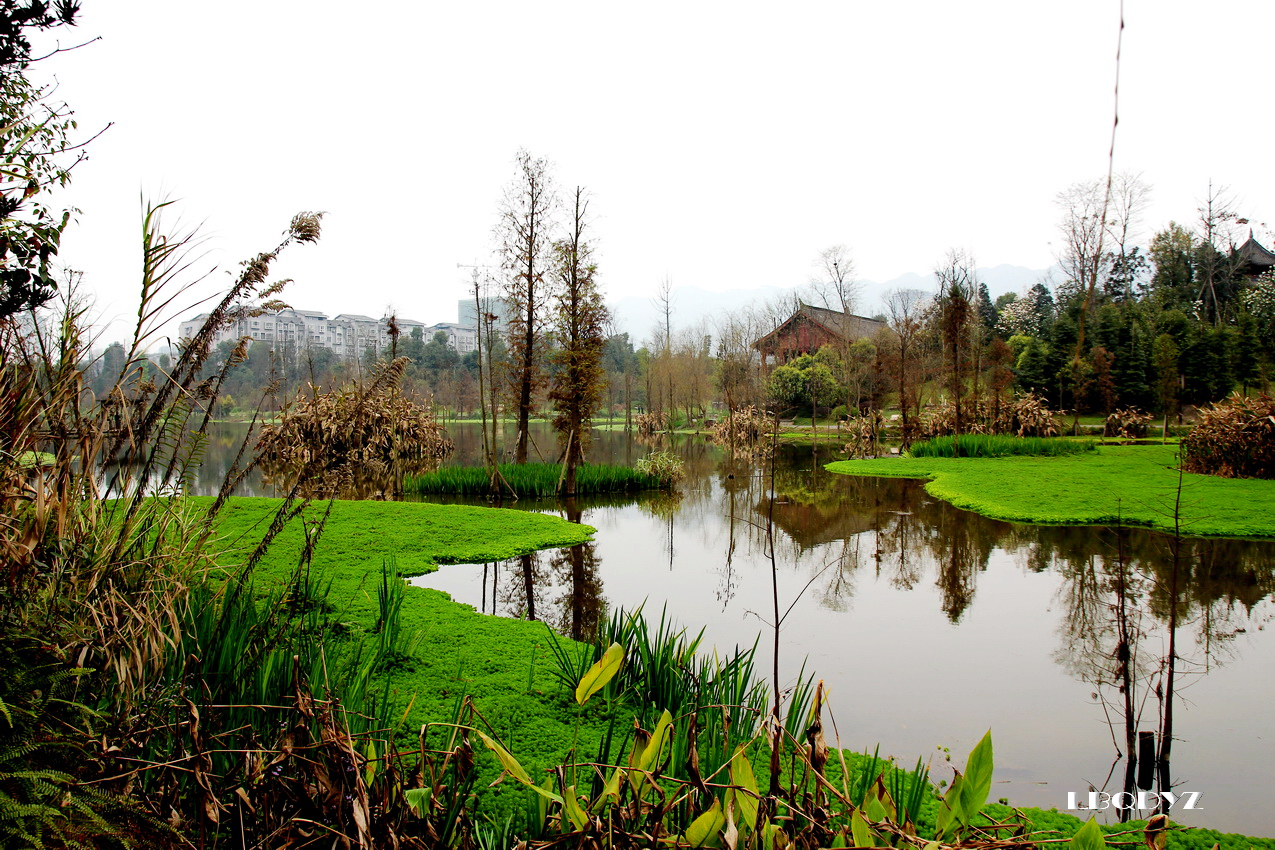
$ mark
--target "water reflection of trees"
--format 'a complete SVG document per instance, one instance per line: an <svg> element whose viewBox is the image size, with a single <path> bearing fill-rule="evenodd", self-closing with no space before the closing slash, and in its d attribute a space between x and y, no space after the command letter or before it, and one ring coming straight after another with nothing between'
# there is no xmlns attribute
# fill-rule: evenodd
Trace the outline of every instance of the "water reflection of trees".
<svg viewBox="0 0 1275 850"><path fill-rule="evenodd" d="M870 559L876 571L902 590L915 587L930 570L942 594L942 608L955 623L976 596L978 575L986 570L993 552L999 549L1011 554L1029 572L1057 571L1076 586L1067 592L1094 597L1099 584L1109 588L1110 579L1099 576L1104 558L1114 558L1119 544L1133 570L1148 577L1148 586L1129 589L1148 615L1166 623L1173 607L1167 596L1172 562L1170 535L1138 529L1125 529L1118 543L1115 532L1104 527L1019 525L988 519L930 497L917 481L844 476L811 469L803 464L777 463L774 476L774 522L796 551L805 552L830 545L843 552L844 569L857 569ZM1183 539L1179 600L1205 626L1197 635L1201 642L1223 644L1232 637L1248 611L1275 591L1275 545L1263 541ZM723 467L718 480L730 500L738 501L741 490L750 493L753 522L764 521L770 510L769 474L743 474L739 468ZM846 546L860 535L871 535L873 547Z"/></svg>
<svg viewBox="0 0 1275 850"><path fill-rule="evenodd" d="M591 541L571 547L527 554L503 562L483 565L482 611L494 614L545 622L557 631L576 640L593 640L604 606L596 543ZM584 511L575 500L568 500L561 506L564 518L573 523L583 523Z"/></svg>
<svg viewBox="0 0 1275 850"><path fill-rule="evenodd" d="M975 598L979 579L997 549L1009 553L1024 570L1060 575L1057 597L1062 614L1055 661L1076 678L1091 684L1107 719L1115 754L1102 789L1110 792L1173 791L1172 755L1173 743L1184 737L1174 726L1175 701L1183 685L1229 657L1237 634L1244 632L1256 606L1275 592L1275 545L1241 540L1178 539L1166 534L1126 528L1025 526L990 520L928 497L918 482L822 475L799 464L777 466L774 474L773 516L795 551L822 549L837 564L821 576L820 605L840 611L853 591L855 572L870 563L897 588L910 591L932 572L947 619L957 624ZM764 517L772 505L770 494L759 489L753 503L754 518Z"/></svg>
<svg viewBox="0 0 1275 850"><path fill-rule="evenodd" d="M551 566L555 571L556 582L563 590L555 600L557 620L556 630L576 640L593 640L603 608L602 581L598 574L599 560L594 542L589 541L556 552L551 558ZM574 523L581 523L583 513L575 499L570 499L564 506L565 519Z"/></svg>

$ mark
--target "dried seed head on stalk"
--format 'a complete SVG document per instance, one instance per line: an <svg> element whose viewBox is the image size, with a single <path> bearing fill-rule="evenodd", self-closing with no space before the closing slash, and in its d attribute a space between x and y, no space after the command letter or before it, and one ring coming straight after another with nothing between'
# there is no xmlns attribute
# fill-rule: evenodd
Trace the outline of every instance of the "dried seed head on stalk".
<svg viewBox="0 0 1275 850"><path fill-rule="evenodd" d="M246 336L240 338L232 351L229 359L232 366L248 360L249 348L252 338Z"/></svg>
<svg viewBox="0 0 1275 850"><path fill-rule="evenodd" d="M294 280L290 278L286 278L275 282L264 289L260 294L262 298L268 298L279 293L289 284ZM281 304L283 302L265 301L262 306L272 305L276 303ZM280 309L288 305L283 305Z"/></svg>
<svg viewBox="0 0 1275 850"><path fill-rule="evenodd" d="M320 223L324 212L300 212L293 217L289 230L289 234L294 240L304 243L317 241L320 236L321 228Z"/></svg>
<svg viewBox="0 0 1275 850"><path fill-rule="evenodd" d="M242 263L244 270L240 277L241 284L250 291L254 290L259 285L265 281L269 268L270 263L275 259L275 253L263 253L252 259Z"/></svg>

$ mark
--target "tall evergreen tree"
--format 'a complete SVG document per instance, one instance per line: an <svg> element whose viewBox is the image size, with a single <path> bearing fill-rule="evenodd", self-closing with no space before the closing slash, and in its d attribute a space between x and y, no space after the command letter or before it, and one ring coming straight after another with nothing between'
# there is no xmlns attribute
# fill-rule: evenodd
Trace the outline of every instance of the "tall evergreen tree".
<svg viewBox="0 0 1275 850"><path fill-rule="evenodd" d="M1150 282L1150 291L1156 307L1161 310L1173 309L1185 310L1190 308L1195 296L1193 264L1194 239L1186 229L1171 221L1165 229L1155 234L1151 241L1149 255L1152 267Z"/></svg>
<svg viewBox="0 0 1275 850"><path fill-rule="evenodd" d="M577 472L589 440L591 420L601 403L604 384L603 358L607 341L603 330L609 316L596 280L597 267L590 244L586 240L588 201L582 188L576 187L568 235L554 244L554 275L557 283L552 321L557 344L553 358L556 366L550 394L556 413L553 424L564 447L564 496L575 496Z"/></svg>

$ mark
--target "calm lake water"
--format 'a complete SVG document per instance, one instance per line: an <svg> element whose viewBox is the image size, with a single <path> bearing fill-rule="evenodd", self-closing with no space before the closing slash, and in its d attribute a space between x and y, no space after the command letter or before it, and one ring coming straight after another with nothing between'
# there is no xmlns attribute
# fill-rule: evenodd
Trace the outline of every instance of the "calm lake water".
<svg viewBox="0 0 1275 850"><path fill-rule="evenodd" d="M594 432L592 461L629 463L656 447L674 449L685 459L688 475L677 495L650 495L627 504L520 502L513 507L554 513L599 529L592 543L497 564L446 566L414 583L448 592L455 600L499 616L533 616L570 635L588 637L604 607L666 612L722 649L758 643L758 670L770 670L771 568L764 525L773 516L780 608L789 610L781 628L781 674L790 684L803 665L825 681L842 746L897 756L904 763L934 757L933 777L951 779L939 747L949 748L957 765L989 727L995 743L996 772L992 795L1019 805L1066 808L1068 792L1121 791L1126 781L1125 716L1132 713L1136 731L1156 731L1168 699L1165 669L1172 617L1177 619L1170 782L1176 792L1200 791L1199 812L1174 811L1176 821L1263 836L1275 835L1267 798L1274 760L1275 647L1266 627L1275 612L1275 543L1183 540L1174 567L1173 540L1165 535L1085 527L1026 526L988 520L933 499L918 482L838 476L821 468L836 456L808 448L785 451L775 461L773 502L768 464L734 460L699 437L663 438L647 445L622 433ZM456 425L448 429L459 445L454 464L477 460L478 426ZM212 451L194 490L212 492L228 459ZM540 451L552 460L553 438L547 428L534 434ZM271 495L269 480L248 483L250 494ZM1147 493L1148 501L1171 500L1172 494ZM216 444L232 445L230 430ZM1129 656L1127 676L1118 660Z"/></svg>

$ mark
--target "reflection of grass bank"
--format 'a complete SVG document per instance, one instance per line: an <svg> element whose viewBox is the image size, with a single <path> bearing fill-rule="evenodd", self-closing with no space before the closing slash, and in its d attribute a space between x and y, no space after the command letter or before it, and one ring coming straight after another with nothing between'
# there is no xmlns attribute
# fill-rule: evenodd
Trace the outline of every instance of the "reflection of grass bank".
<svg viewBox="0 0 1275 850"><path fill-rule="evenodd" d="M1064 457L944 458L893 458L839 461L826 466L831 471L853 475L931 479L926 491L955 505L996 519L1047 524L1114 524L1118 518L1125 524L1173 530L1173 501L1178 480L1175 446L1100 446L1097 451ZM1189 474L1183 476L1182 527L1185 534L1239 537L1275 537L1275 481L1225 479Z"/></svg>
<svg viewBox="0 0 1275 850"><path fill-rule="evenodd" d="M812 446L817 445L823 448L828 448L839 452L843 449L848 438L846 434L835 429L821 430L813 432L808 428L804 430L792 428L783 428L776 436L776 441L779 445L802 446Z"/></svg>

